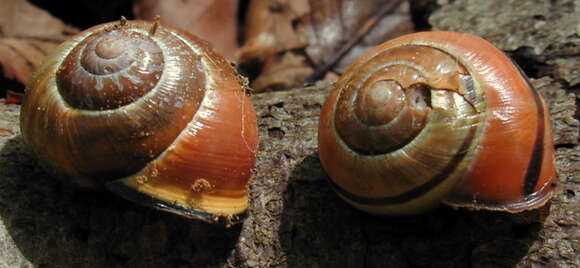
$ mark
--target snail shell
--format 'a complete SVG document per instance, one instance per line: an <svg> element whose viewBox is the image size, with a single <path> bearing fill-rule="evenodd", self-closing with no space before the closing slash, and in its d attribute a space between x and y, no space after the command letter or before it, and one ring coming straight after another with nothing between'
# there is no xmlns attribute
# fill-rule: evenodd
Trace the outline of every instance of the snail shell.
<svg viewBox="0 0 580 268"><path fill-rule="evenodd" d="M323 107L318 131L319 155L323 166L331 178L331 184L341 198L357 208L370 213L402 215L419 213L435 206L442 201L453 206L516 212L541 206L551 197L552 182L556 179L554 164L554 151L548 111L541 97L532 87L525 75L502 52L486 41L473 35L451 32L433 32L410 34L387 42L373 49L354 63L340 78Z"/></svg>
<svg viewBox="0 0 580 268"><path fill-rule="evenodd" d="M59 173L66 174L81 185L105 185L126 198L186 216L212 222L222 217L229 220L244 212L247 207L247 185L256 156L258 142L256 116L242 79L227 61L206 43L190 33L153 22L120 20L121 22L102 24L86 30L60 46L42 65L27 89L21 112L21 130L25 142L41 161Z"/></svg>

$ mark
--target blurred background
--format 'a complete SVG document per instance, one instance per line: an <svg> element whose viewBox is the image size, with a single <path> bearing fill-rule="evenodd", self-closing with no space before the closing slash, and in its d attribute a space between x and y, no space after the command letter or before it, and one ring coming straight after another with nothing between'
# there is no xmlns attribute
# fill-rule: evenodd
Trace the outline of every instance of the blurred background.
<svg viewBox="0 0 580 268"><path fill-rule="evenodd" d="M252 88L256 91L288 89L341 73L353 60L372 47L394 37L407 33L428 28L425 14L436 7L436 1L412 0L363 0L359 1L331 0L319 1L297 0L168 0L164 1L152 0L91 1L0 0L0 92L0 97L7 97L7 103L18 103L25 86L35 70L50 51L72 35L95 25L116 20L121 18L152 20L159 14L162 22L187 30L210 42L215 49L237 65L241 73L250 78Z"/></svg>

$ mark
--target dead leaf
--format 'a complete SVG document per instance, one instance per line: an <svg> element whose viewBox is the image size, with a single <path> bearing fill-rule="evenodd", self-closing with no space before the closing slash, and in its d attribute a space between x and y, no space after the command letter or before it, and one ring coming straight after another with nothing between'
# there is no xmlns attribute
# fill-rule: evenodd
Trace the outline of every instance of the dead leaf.
<svg viewBox="0 0 580 268"><path fill-rule="evenodd" d="M0 29L0 35L4 37L29 38L60 41L66 40L66 36L79 31L66 25L46 11L35 6L24 0L0 0Z"/></svg>
<svg viewBox="0 0 580 268"><path fill-rule="evenodd" d="M167 0L163 1L155 0L138 0L134 5L133 10L136 19L140 19L153 20L156 15L160 15L162 22L185 30L195 34L212 44L215 49L223 55L232 60L238 47L237 38L237 18L238 0Z"/></svg>
<svg viewBox="0 0 580 268"><path fill-rule="evenodd" d="M332 0L313 1L303 0L298 1L280 0L269 1L265 0L252 0L249 6L246 21L246 41L240 51L240 63L242 67L247 66L251 70L261 70L256 65L263 64L262 74L258 74L254 85L265 88L276 87L283 85L296 85L305 81L301 79L298 83L280 82L278 78L274 79L272 75L273 69L278 73L282 73L281 67L296 68L298 67L280 63L287 61L271 57L287 57L287 52L295 53L295 57L309 56L303 62L302 70L309 65L324 66L330 62L335 72L341 73L357 58L376 45L400 35L413 32L414 26L411 20L408 1L404 0ZM325 67L324 71L317 70L317 74L323 75L327 71ZM275 68L271 68L272 62L281 64ZM294 79L302 75L293 75ZM270 81L273 85L264 85ZM344 49L347 44L349 49Z"/></svg>
<svg viewBox="0 0 580 268"><path fill-rule="evenodd" d="M24 0L0 0L0 33L0 66L5 78L17 81L23 85L27 85L34 72L42 63L45 57L63 41L70 37L73 34L79 32L78 29L68 26L47 12L31 4ZM19 93L10 90L15 88L0 88L0 92L6 92L10 102L19 102Z"/></svg>
<svg viewBox="0 0 580 268"><path fill-rule="evenodd" d="M301 35L309 41L306 51L311 60L317 64L327 63L342 47L353 36L364 27L368 20L388 1L382 0L326 0L322 1L310 1L312 12L297 26ZM409 33L414 30L407 1L403 1L397 8L384 17L364 36L362 40L347 53L332 69L341 74L356 58L361 56L369 49L381 43L398 36Z"/></svg>
<svg viewBox="0 0 580 268"><path fill-rule="evenodd" d="M26 39L4 38L0 38L0 63L5 77L9 79L15 79L24 85L27 85L34 71L38 68L49 51L57 47L61 43L54 41L43 41Z"/></svg>
<svg viewBox="0 0 580 268"><path fill-rule="evenodd" d="M255 91L272 90L286 89L300 86L306 77L312 73L313 69L306 62L306 57L304 56L297 55L291 52L286 52L280 57L271 57L272 60L264 65L264 72L252 83L252 87Z"/></svg>
<svg viewBox="0 0 580 268"><path fill-rule="evenodd" d="M253 61L263 61L269 56L277 52L300 48L304 47L306 44L305 40L301 40L295 31L293 24L301 17L310 11L310 6L307 0L290 1L284 0L276 0L272 1L264 0L251 0L247 12L245 24L245 42L238 54L239 62L243 64Z"/></svg>
<svg viewBox="0 0 580 268"><path fill-rule="evenodd" d="M7 90L6 93L6 98L4 103L7 104L19 104L21 103L24 96L24 93L15 92L11 90Z"/></svg>

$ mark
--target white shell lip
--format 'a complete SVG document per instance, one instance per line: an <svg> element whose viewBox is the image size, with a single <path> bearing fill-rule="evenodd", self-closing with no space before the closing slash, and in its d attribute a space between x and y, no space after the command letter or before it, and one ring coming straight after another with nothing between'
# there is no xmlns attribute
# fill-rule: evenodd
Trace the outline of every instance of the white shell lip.
<svg viewBox="0 0 580 268"><path fill-rule="evenodd" d="M550 184L545 185L539 190L531 194L526 196L520 200L502 203L498 203L486 201L478 201L478 197L473 195L471 199L463 197L453 196L448 197L441 202L453 208L462 208L472 210L485 210L505 212L511 213L513 214L536 209L544 206L550 201L554 193L554 186Z"/></svg>
<svg viewBox="0 0 580 268"><path fill-rule="evenodd" d="M247 217L247 210L245 210L241 213L233 215L222 215L209 213L196 208L179 204L175 202L171 202L157 198L142 192L138 191L125 183L123 178L118 180L109 182L106 184L106 188L117 195L137 204L143 205L191 219L200 220L207 223L219 225L227 227L240 223Z"/></svg>

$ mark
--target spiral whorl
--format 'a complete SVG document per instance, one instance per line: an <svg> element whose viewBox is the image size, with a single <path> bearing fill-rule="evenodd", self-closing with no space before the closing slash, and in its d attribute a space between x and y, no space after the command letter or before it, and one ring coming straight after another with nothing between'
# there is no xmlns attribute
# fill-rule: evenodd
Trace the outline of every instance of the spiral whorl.
<svg viewBox="0 0 580 268"><path fill-rule="evenodd" d="M101 32L88 37L76 46L67 57L57 73L57 81L61 95L71 107L90 110L100 110L115 109L135 101L153 89L162 75L164 63L161 50L157 43L144 32L111 30Z"/></svg>
<svg viewBox="0 0 580 268"><path fill-rule="evenodd" d="M358 70L340 81L340 89L335 116L335 126L340 136L351 149L363 154L385 154L402 148L414 140L424 128L434 108L439 115L432 116L462 116L455 111L473 111L471 104L478 100L473 99L476 94L471 84L471 77L467 75L464 67L452 56L434 48L414 45L393 48L377 54L356 66Z"/></svg>
<svg viewBox="0 0 580 268"><path fill-rule="evenodd" d="M255 161L258 143L256 115L242 78L227 60L213 50L209 44L188 32L162 24L158 21L129 21L122 19L118 22L105 23L86 30L65 42L54 51L40 68L27 89L21 111L21 129L24 140L41 162L60 174L83 186L103 186L127 199L189 217L211 222L225 219L226 225L236 221L248 206L247 187Z"/></svg>
<svg viewBox="0 0 580 268"><path fill-rule="evenodd" d="M554 180L553 149L546 107L523 73L499 50L487 41L472 35L452 32L434 31L405 35L377 46L355 62L338 81L322 109L318 135L320 159L330 178L331 185L342 198L359 209L376 214L414 214L425 210L443 201L458 206L511 211L515 212L540 206L550 198L550 181Z"/></svg>
<svg viewBox="0 0 580 268"><path fill-rule="evenodd" d="M482 91L473 87L473 80L465 66L454 56L438 48L419 44L408 44L380 49L376 49L354 63L337 83L323 110L319 132L321 159L332 180L335 189L346 201L363 206L365 210L376 212L403 204L410 204L409 207L420 207L414 201L425 197L436 198L428 194L437 192L438 196L445 195L433 190L444 188L447 193L460 178L467 165L463 160L470 157L468 151L474 145L479 122L485 116L479 111L486 105Z"/></svg>
<svg viewBox="0 0 580 268"><path fill-rule="evenodd" d="M33 148L44 148L39 154L41 158L46 158L66 174L80 174L74 176L110 177L110 173L120 176L130 174L140 169L149 161L157 156L169 146L191 120L201 104L207 89L207 78L210 74L203 59L209 53L201 40L172 28L160 27L153 35L149 31L153 23L138 21L124 24L110 23L93 27L63 44L39 71L33 84L29 87L31 92L24 109L28 118L23 122L24 136L29 144L39 144ZM48 107L37 112L27 112L35 107ZM42 128L44 135L29 133Z"/></svg>

